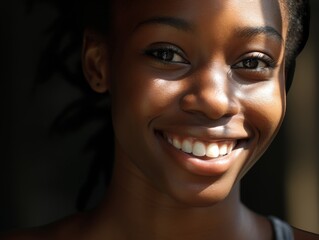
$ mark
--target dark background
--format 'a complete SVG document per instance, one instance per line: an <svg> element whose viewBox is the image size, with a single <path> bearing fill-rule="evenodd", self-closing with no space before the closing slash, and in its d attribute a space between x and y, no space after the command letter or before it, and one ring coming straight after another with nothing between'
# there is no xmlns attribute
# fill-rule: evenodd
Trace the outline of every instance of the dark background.
<svg viewBox="0 0 319 240"><path fill-rule="evenodd" d="M84 96L83 92L67 80L64 74L58 71L50 75L48 79L38 79L43 52L47 50L53 35L47 28L61 16L61 9L43 0L28 6L26 1L13 0L1 3L1 73L1 116L0 221L0 231L9 229L42 225L76 212L76 199L86 179L95 153L86 149L88 140L101 128L101 122L94 121L70 132L56 134L52 129L53 124L61 112L70 104ZM311 37L306 50L298 60L298 66L293 86L288 96L288 105L287 116L282 129L269 150L243 180L243 201L251 208L263 214L278 216L301 228L319 232L319 194L318 131L318 93L317 88L318 51L316 33L319 29L317 17L319 2L312 0L312 20ZM103 191L103 184L100 183L88 205L93 206ZM72 68L76 61L70 57L66 62ZM61 42L66 46L71 39L66 38Z"/></svg>

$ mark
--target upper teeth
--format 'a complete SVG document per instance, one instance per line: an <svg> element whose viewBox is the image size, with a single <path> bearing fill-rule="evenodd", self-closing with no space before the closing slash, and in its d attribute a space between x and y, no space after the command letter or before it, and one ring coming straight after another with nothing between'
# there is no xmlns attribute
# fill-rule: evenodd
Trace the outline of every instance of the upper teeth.
<svg viewBox="0 0 319 240"><path fill-rule="evenodd" d="M206 156L211 158L215 158L229 154L233 149L236 144L236 141L223 141L211 143L205 143L201 141L188 138L181 140L180 139L176 137L166 136L168 142L176 148L181 150L186 153L192 154L195 156L201 157Z"/></svg>

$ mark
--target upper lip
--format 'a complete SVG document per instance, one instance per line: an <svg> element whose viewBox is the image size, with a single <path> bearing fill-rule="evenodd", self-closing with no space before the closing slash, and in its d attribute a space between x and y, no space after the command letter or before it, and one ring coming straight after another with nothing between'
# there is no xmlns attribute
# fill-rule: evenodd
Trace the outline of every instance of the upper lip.
<svg viewBox="0 0 319 240"><path fill-rule="evenodd" d="M221 126L210 128L205 127L201 126L197 127L191 127L175 126L177 127L172 127L166 128L156 129L157 132L163 133L167 133L187 138L192 138L206 142L218 141L227 140L232 140L247 139L251 137L251 134L244 129L236 128L228 126Z"/></svg>

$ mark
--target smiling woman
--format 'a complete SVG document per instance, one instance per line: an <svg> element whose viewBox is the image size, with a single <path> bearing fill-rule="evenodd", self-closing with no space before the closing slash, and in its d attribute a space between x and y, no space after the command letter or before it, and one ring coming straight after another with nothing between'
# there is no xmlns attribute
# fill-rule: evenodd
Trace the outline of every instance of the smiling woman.
<svg viewBox="0 0 319 240"><path fill-rule="evenodd" d="M89 80L102 82L111 94L113 126L115 133L116 157L114 175L120 168L127 177L133 173L173 199L196 206L209 205L216 203L227 197L243 175L255 162L268 146L283 119L284 105L284 46L281 39L286 37L288 25L282 19L278 3L265 4L267 8L273 9L269 15L268 25L264 27L264 17L260 11L253 11L261 8L261 2L241 2L231 1L226 4L209 1L203 3L194 4L186 3L182 5L174 3L160 4L152 2L144 5L143 14L140 8L132 6L118 22L114 20L115 29L111 37L122 36L115 41L111 55L111 69L106 71L107 60L99 71L102 78ZM214 158L208 157L206 151L211 150L213 145L221 154ZM84 61L92 62L97 57L87 56ZM254 20L245 18L253 12ZM224 154L223 148L229 148L228 154ZM114 4L115 13L119 6ZM174 148L169 142L171 138ZM241 11L235 11L240 7Z"/></svg>
<svg viewBox="0 0 319 240"><path fill-rule="evenodd" d="M206 0L202 1L182 0L142 0L130 1L120 0L105 2L109 6L95 5L106 14L89 14L88 22L84 31L82 60L85 77L93 90L99 93L107 92L110 100L114 149L114 163L111 180L103 200L95 209L75 215L44 227L11 234L1 239L180 239L188 240L229 239L256 239L265 240L298 239L319 239L319 237L294 228L274 217L265 217L251 211L241 203L239 191L241 179L266 150L278 131L284 117L286 105L286 91L292 73L295 58L304 46L307 35L307 1L231 0Z"/></svg>

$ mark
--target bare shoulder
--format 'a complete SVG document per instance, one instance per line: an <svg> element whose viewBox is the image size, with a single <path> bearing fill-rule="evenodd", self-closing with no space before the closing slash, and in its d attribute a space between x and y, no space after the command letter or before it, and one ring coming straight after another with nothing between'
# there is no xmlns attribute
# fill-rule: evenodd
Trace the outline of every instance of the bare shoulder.
<svg viewBox="0 0 319 240"><path fill-rule="evenodd" d="M45 240L76 239L83 239L80 237L84 237L85 229L83 226L84 222L84 218L81 214L77 214L58 221L44 226L21 230L8 232L0 235L0 240Z"/></svg>
<svg viewBox="0 0 319 240"><path fill-rule="evenodd" d="M312 233L305 231L295 228L294 229L294 236L295 240L319 240L319 235L317 234Z"/></svg>

